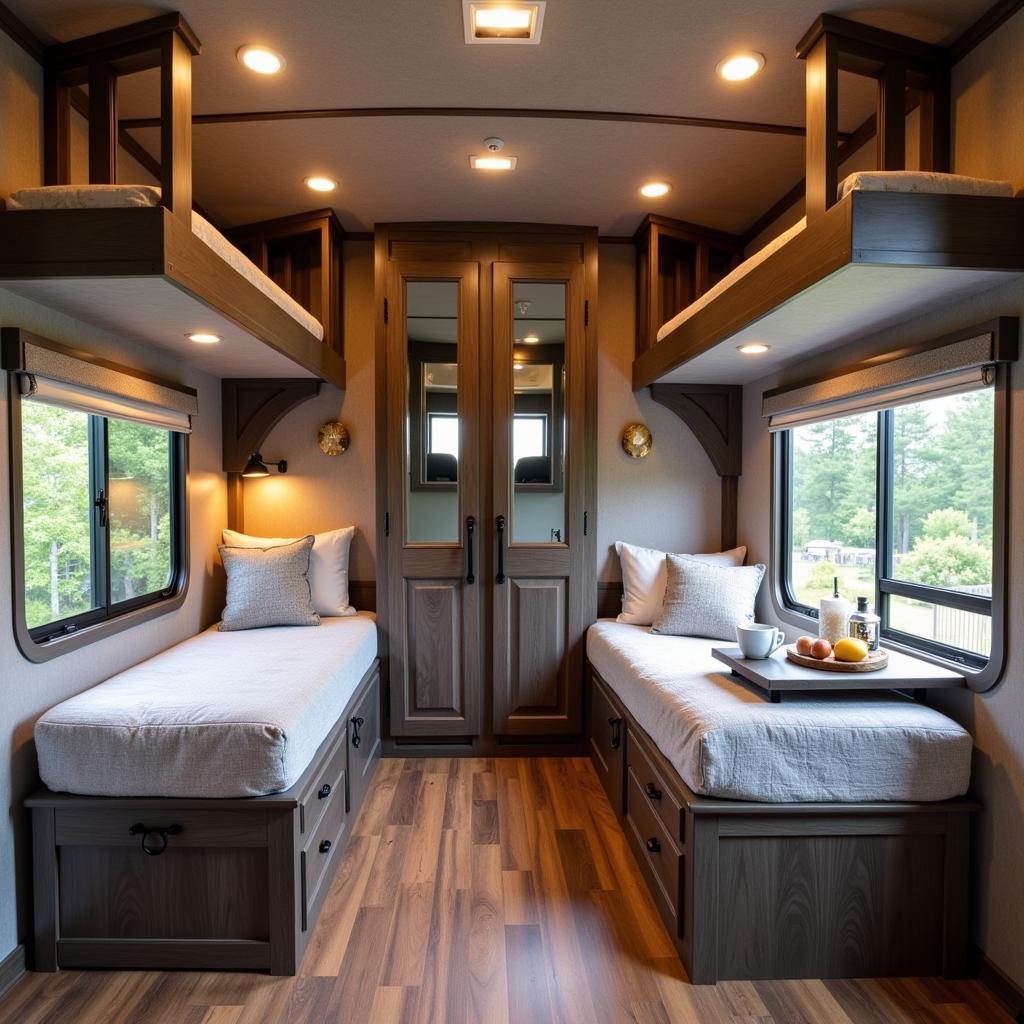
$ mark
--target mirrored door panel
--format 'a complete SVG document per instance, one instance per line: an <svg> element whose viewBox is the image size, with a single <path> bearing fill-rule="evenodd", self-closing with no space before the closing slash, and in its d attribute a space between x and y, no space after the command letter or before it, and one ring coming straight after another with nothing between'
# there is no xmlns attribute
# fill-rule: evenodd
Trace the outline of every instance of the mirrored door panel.
<svg viewBox="0 0 1024 1024"><path fill-rule="evenodd" d="M411 543L458 543L460 534L459 468L460 458L459 377L459 282L449 280L405 281L405 326L407 350L407 392L405 468L406 490L406 540Z"/></svg>
<svg viewBox="0 0 1024 1024"><path fill-rule="evenodd" d="M582 490L585 395L582 266L578 264L498 264L494 267L494 436L493 501L497 518L506 520L495 541L498 566L494 591L494 730L500 734L567 733L578 728L577 646L571 638L580 633L578 588L584 556Z"/></svg>
<svg viewBox="0 0 1024 1024"><path fill-rule="evenodd" d="M565 532L565 366L566 286L564 282L515 281L512 290L512 400L510 469L512 493L510 542L514 544L562 543Z"/></svg>
<svg viewBox="0 0 1024 1024"><path fill-rule="evenodd" d="M403 498L389 525L395 539L388 552L388 602L391 693L390 726L393 736L470 736L479 731L480 677L480 613L479 542L475 519L479 515L478 272L476 264L424 264L393 262L388 281L389 322L387 326L387 440L389 487Z"/></svg>

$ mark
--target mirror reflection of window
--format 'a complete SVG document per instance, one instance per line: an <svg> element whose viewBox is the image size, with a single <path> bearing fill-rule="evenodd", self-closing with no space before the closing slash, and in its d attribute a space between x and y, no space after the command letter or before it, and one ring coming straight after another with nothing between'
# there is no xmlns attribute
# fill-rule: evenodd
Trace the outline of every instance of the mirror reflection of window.
<svg viewBox="0 0 1024 1024"><path fill-rule="evenodd" d="M406 283L406 323L408 352L407 467L407 540L414 543L455 543L459 538L458 462L460 453L458 331L458 283L453 281L411 281Z"/></svg>
<svg viewBox="0 0 1024 1024"><path fill-rule="evenodd" d="M564 536L565 507L563 453L565 445L565 397L564 392L566 288L563 282L515 282L513 294L513 420L511 426L511 470L514 495L512 512L511 539L512 543L561 543Z"/></svg>

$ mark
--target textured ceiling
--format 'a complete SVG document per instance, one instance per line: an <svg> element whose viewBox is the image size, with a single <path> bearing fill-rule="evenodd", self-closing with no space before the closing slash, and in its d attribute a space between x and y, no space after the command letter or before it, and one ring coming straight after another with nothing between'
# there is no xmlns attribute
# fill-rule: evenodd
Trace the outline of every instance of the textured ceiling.
<svg viewBox="0 0 1024 1024"><path fill-rule="evenodd" d="M468 46L463 43L460 0L182 0L178 6L204 44L193 64L196 113L341 107L457 106L577 109L683 115L803 125L803 64L792 56L794 45L822 8L936 43L950 43L989 6L989 0L853 0L838 4L827 0L549 0L540 46ZM341 182L332 200L346 228L366 230L376 221L403 219L491 219L594 224L605 234L629 233L648 209L732 230L745 228L803 175L800 137L616 122L485 118L406 117L292 121L196 126L196 199L224 225L324 205L300 184L307 173L329 173ZM153 15L167 7L91 0L6 0L13 11L46 41L64 40ZM467 157L494 133L506 139L506 151L520 157L517 171L501 178L470 171ZM720 58L740 49L758 49L768 57L764 73L748 83L725 83L713 73ZM283 52L289 63L281 75L265 78L246 72L234 57L238 46L259 41ZM153 115L156 93L151 75L122 89L122 116ZM850 131L873 110L870 89L858 82L843 97L841 127ZM672 181L674 192L659 202L640 199L635 188L653 176ZM155 133L140 131L137 136L152 150Z"/></svg>

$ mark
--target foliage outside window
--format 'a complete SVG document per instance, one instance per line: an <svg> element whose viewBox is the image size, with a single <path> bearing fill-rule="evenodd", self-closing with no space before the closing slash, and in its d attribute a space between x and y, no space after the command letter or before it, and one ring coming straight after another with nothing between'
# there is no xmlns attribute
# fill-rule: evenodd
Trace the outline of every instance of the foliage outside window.
<svg viewBox="0 0 1024 1024"><path fill-rule="evenodd" d="M798 426L780 434L784 468L784 547L782 591L790 607L810 613L831 590L837 576L841 593L850 600L865 595L878 607L886 637L971 665L985 664L992 646L993 539L995 406L992 387L955 395L938 397L891 409Z"/></svg>
<svg viewBox="0 0 1024 1024"><path fill-rule="evenodd" d="M179 499L184 483L183 436L156 426L106 418L36 401L21 402L21 488L25 623L34 642L50 640L168 597L176 590L182 566L184 533Z"/></svg>

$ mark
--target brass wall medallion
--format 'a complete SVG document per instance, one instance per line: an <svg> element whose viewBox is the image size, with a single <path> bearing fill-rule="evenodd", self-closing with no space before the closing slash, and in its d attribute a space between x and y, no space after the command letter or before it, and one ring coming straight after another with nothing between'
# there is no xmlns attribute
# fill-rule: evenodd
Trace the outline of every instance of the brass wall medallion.
<svg viewBox="0 0 1024 1024"><path fill-rule="evenodd" d="M625 427L621 440L622 448L631 458L640 459L650 454L653 443L653 438L651 432L643 423L631 423Z"/></svg>
<svg viewBox="0 0 1024 1024"><path fill-rule="evenodd" d="M340 420L324 423L320 428L318 434L318 444L322 452L330 457L342 454L350 447L350 435L346 426Z"/></svg>

